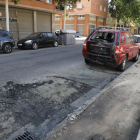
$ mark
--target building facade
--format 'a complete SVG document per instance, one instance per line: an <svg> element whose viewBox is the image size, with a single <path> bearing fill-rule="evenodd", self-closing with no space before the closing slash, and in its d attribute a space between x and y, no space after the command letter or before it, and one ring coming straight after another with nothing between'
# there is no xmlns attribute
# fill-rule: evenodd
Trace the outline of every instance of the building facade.
<svg viewBox="0 0 140 140"><path fill-rule="evenodd" d="M81 0L81 2L77 2L76 7L73 9L72 10L70 6L68 6L67 10L66 23L65 29L72 29L79 32L81 34L79 35L87 36L90 32L94 31L92 30L101 26L105 26L106 22L106 19L108 11L108 0ZM63 15L55 15L55 28L56 30L60 30L63 29Z"/></svg>
<svg viewBox="0 0 140 140"><path fill-rule="evenodd" d="M54 32L55 30L55 15L56 13L59 14L63 12L57 11L56 12L54 0L20 0L20 2L16 5L9 0L9 19L14 19L9 22L10 32L13 36L14 36L16 43L19 39L24 38L30 34L36 32L43 32L41 31L50 32ZM6 17L5 12L5 0L1 0L0 3L0 29L6 29L6 23L4 19Z"/></svg>

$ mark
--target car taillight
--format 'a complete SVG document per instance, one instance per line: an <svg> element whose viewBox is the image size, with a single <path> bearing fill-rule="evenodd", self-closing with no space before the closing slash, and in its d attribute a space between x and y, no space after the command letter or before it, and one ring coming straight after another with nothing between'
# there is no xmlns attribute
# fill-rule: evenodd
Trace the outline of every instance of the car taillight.
<svg viewBox="0 0 140 140"><path fill-rule="evenodd" d="M14 41L14 37L12 35L12 37Z"/></svg>
<svg viewBox="0 0 140 140"><path fill-rule="evenodd" d="M123 48L117 45L116 47L115 54L116 55L118 56L122 54L123 50Z"/></svg>
<svg viewBox="0 0 140 140"><path fill-rule="evenodd" d="M87 47L87 40L85 40L83 44L83 50L86 50L87 49L86 45Z"/></svg>

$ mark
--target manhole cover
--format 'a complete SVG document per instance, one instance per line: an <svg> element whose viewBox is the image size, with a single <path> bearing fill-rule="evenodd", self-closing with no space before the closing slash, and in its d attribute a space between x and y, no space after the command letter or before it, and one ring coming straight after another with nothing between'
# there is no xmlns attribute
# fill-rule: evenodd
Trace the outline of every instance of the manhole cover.
<svg viewBox="0 0 140 140"><path fill-rule="evenodd" d="M24 134L16 137L17 138L12 139L15 140L34 140L34 139L28 131L24 132Z"/></svg>

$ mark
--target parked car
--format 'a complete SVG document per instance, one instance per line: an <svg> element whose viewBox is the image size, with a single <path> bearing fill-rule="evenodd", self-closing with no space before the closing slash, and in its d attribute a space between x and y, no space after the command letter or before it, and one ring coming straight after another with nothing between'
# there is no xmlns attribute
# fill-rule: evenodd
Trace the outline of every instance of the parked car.
<svg viewBox="0 0 140 140"><path fill-rule="evenodd" d="M52 46L57 47L58 45L58 39L56 35L54 34L56 33L48 32L36 32L38 33L34 33L30 35L24 39L19 40L17 43L18 48L21 49L27 48L31 48L35 50L39 48L37 47L43 46L48 44L50 45L54 45Z"/></svg>
<svg viewBox="0 0 140 140"><path fill-rule="evenodd" d="M134 35L137 41L137 43L139 47L139 55L140 53L140 35Z"/></svg>
<svg viewBox="0 0 140 140"><path fill-rule="evenodd" d="M13 37L9 32L2 29L0 29L0 50L3 50L4 53L11 53L12 52L12 48L15 46L15 42Z"/></svg>
<svg viewBox="0 0 140 140"><path fill-rule="evenodd" d="M79 37L80 35L79 31L78 33L77 31L75 34L75 37Z"/></svg>
<svg viewBox="0 0 140 140"><path fill-rule="evenodd" d="M85 58L85 63L88 64L91 62L96 63L103 64L101 65L109 64L116 65L118 70L120 71L124 71L126 66L127 61L131 59L134 61L137 61L139 56L139 47L137 42L133 34L127 29L113 30L114 29L97 28L90 34L84 42L83 46L83 50L82 50L84 58Z"/></svg>
<svg viewBox="0 0 140 140"><path fill-rule="evenodd" d="M140 43L140 35L134 35L137 40L138 43Z"/></svg>

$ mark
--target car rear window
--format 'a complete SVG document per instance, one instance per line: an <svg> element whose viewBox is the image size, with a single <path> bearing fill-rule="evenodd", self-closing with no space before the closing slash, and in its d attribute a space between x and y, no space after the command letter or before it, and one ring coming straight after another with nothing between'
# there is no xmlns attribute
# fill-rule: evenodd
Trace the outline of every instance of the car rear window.
<svg viewBox="0 0 140 140"><path fill-rule="evenodd" d="M78 32L77 32L75 33L80 33Z"/></svg>
<svg viewBox="0 0 140 140"><path fill-rule="evenodd" d="M90 40L96 41L105 42L111 43L115 41L115 33L109 32L96 32L91 36Z"/></svg>

